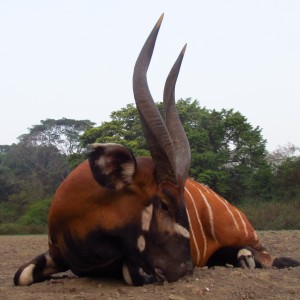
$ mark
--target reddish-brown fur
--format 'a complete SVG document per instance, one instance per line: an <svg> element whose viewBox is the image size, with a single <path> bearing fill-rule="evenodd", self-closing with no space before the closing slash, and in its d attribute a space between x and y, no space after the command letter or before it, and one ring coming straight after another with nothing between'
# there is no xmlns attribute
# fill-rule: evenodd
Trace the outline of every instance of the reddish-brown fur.
<svg viewBox="0 0 300 300"><path fill-rule="evenodd" d="M131 195L122 191L111 190L101 187L94 179L88 161L85 161L76 168L64 181L57 190L53 199L49 213L49 237L51 242L49 248L51 253L56 244L61 246L64 242L64 228L71 230L71 234L82 240L91 232L99 228L110 230L121 228L126 224L140 221L140 212L149 204L149 195L154 193L157 189L157 184L154 182L152 161L147 158L139 158L137 171L130 187ZM138 170L143 168L143 172Z"/></svg>

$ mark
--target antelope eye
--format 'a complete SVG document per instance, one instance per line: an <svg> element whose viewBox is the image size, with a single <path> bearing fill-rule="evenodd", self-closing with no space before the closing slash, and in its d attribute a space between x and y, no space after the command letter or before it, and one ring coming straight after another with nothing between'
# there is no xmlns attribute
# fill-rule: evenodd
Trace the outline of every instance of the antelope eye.
<svg viewBox="0 0 300 300"><path fill-rule="evenodd" d="M162 209L167 212L168 212L169 209L167 204L161 200L160 199L160 204Z"/></svg>

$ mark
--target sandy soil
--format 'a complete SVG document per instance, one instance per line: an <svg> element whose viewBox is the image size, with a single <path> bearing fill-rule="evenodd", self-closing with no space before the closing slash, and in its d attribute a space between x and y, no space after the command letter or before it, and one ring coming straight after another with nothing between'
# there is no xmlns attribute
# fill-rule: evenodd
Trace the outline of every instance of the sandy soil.
<svg viewBox="0 0 300 300"><path fill-rule="evenodd" d="M0 299L25 299L53 299L57 300L64 299L163 299L175 300L190 299L266 299L300 299L300 267L281 270L272 269L268 270L243 270L238 268L222 267L196 269L193 276L183 278L175 283L154 284L141 287L134 287L126 286L122 281L103 279L77 278L70 273L62 273L50 280L27 287L14 287L12 280L14 273L21 264L30 260L36 255L46 250L47 236L0 236L0 253L1 257L0 266ZM259 232L260 238L264 245L274 256L289 256L300 260L300 231L263 231Z"/></svg>

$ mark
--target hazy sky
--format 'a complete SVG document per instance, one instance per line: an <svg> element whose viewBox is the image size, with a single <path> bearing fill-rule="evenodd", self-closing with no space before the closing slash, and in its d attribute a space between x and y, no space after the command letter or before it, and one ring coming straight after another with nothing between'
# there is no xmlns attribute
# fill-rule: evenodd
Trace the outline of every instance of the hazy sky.
<svg viewBox="0 0 300 300"><path fill-rule="evenodd" d="M280 0L234 0L196 0L192 1L162 0L141 1L127 0L92 1L86 0L54 1L27 1L1 0L0 5L0 144L11 144L30 127L47 118L58 118L88 119L98 124L109 119L110 113L134 102L132 90L132 73L136 58L147 36L163 11L165 16L150 67L148 81L155 101L161 101L164 82L169 70L186 41L188 46L176 90L176 99L191 97L198 100L202 106L212 109L231 108L242 113L254 127L261 126L264 138L268 140L267 149L271 151L290 142L300 147L300 1Z"/></svg>

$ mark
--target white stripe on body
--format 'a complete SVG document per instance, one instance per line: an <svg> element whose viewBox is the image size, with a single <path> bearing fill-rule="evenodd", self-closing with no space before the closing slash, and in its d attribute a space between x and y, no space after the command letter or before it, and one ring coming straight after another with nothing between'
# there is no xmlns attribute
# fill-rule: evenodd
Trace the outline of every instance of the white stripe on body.
<svg viewBox="0 0 300 300"><path fill-rule="evenodd" d="M209 218L211 233L213 237L213 238L218 245L217 237L216 239L214 228L214 221L213 212L211 206L208 201L206 197L202 192L201 189L194 184L193 184L196 188L200 194L201 196L201 198L204 202L208 210ZM204 187L203 184L202 186Z"/></svg>
<svg viewBox="0 0 300 300"><path fill-rule="evenodd" d="M227 201L226 200L221 198L219 195L214 192L215 195L218 200L224 205L226 209L229 213L231 216L236 228L237 228L238 232L240 230L239 226L235 218L235 217L230 209L227 204Z"/></svg>
<svg viewBox="0 0 300 300"><path fill-rule="evenodd" d="M188 210L186 209L188 221L190 225L190 231L194 244L195 244L196 252L197 257L196 264L197 265L200 259L200 254L197 242L195 236L192 225L191 224L190 216Z"/></svg>
<svg viewBox="0 0 300 300"><path fill-rule="evenodd" d="M203 184L196 182L203 187L208 194L210 194L211 190L208 188L206 188L208 187Z"/></svg>
<svg viewBox="0 0 300 300"><path fill-rule="evenodd" d="M243 218L240 212L235 208L234 207L235 210L238 214L240 218L244 228L244 230L246 237L248 237L248 233L246 225L246 223L245 223Z"/></svg>
<svg viewBox="0 0 300 300"><path fill-rule="evenodd" d="M194 200L193 197L187 188L185 186L185 190L188 194L189 195L194 208L199 226L203 237L204 243L203 248L203 253L202 257L204 258L206 256L207 248L207 240L204 231L203 226L200 220L197 208ZM200 264L200 254L198 245L196 237L195 238L196 243L195 243L197 251L197 265ZM191 229L193 227L193 223L190 222L190 220L189 219Z"/></svg>

